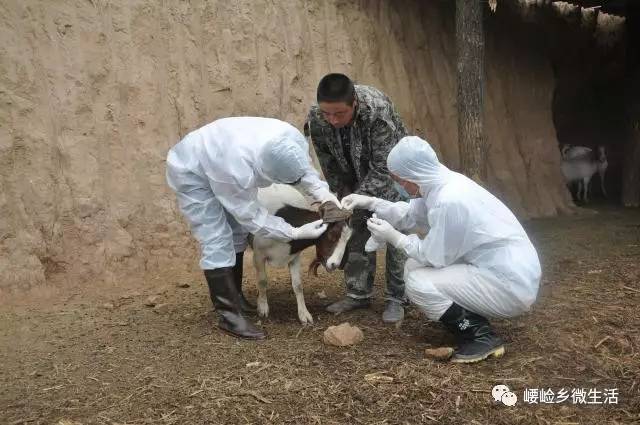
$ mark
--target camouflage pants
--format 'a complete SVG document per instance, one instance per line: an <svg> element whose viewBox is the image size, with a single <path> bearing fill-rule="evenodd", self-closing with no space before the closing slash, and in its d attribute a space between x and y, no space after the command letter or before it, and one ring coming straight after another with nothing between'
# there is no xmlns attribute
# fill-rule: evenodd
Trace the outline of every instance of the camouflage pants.
<svg viewBox="0 0 640 425"><path fill-rule="evenodd" d="M345 281L347 296L358 299L371 298L373 294L373 287L376 269L376 252L366 253L364 249L366 242L371 235L366 226L366 221L370 213L362 211L356 211L353 216L351 222L353 229L353 235L349 242L345 255L348 255L344 269ZM386 280L385 299L406 303L405 290L405 286L403 278L404 267L407 257L403 252L388 244L386 251Z"/></svg>

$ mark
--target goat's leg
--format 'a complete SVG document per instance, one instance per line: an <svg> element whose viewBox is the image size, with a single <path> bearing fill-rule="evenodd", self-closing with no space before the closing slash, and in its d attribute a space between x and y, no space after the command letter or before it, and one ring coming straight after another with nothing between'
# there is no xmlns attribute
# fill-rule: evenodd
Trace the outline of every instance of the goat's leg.
<svg viewBox="0 0 640 425"><path fill-rule="evenodd" d="M590 182L591 177L585 177L583 180L583 199L584 203L587 203L588 201L588 194Z"/></svg>
<svg viewBox="0 0 640 425"><path fill-rule="evenodd" d="M604 180L605 172L603 171L599 171L600 181L601 186L601 190L605 198L608 198L605 188Z"/></svg>
<svg viewBox="0 0 640 425"><path fill-rule="evenodd" d="M581 202L582 182L582 180L581 179L572 183L573 187L575 187L576 191L575 192L575 200ZM573 190L572 193L573 195Z"/></svg>
<svg viewBox="0 0 640 425"><path fill-rule="evenodd" d="M580 202L583 202L582 192L583 190L583 180L581 179L577 181L577 183L576 200Z"/></svg>
<svg viewBox="0 0 640 425"><path fill-rule="evenodd" d="M291 278L292 285L296 298L298 314L300 322L304 325L313 323L313 317L308 311L305 303L301 278L301 262L300 255L296 255L289 265L289 269Z"/></svg>
<svg viewBox="0 0 640 425"><path fill-rule="evenodd" d="M576 201L577 199L577 194L575 198L574 197L574 192L575 186L574 182L568 182L567 185L568 190L569 190L572 201L575 199Z"/></svg>
<svg viewBox="0 0 640 425"><path fill-rule="evenodd" d="M267 287L266 260L254 252L254 265L258 279L258 289L257 312L260 317L268 317L269 311L267 296Z"/></svg>

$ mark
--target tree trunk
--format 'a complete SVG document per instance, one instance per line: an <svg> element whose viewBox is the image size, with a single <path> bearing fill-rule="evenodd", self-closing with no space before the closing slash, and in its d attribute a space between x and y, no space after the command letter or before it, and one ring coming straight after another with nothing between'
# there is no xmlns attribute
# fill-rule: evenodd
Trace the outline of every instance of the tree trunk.
<svg viewBox="0 0 640 425"><path fill-rule="evenodd" d="M484 38L482 21L483 15L482 4L480 0L456 0L456 37L457 59L457 80L458 138L460 157L461 171L477 182L484 182L486 178L486 150L483 140L483 124L482 120L484 65Z"/></svg>
<svg viewBox="0 0 640 425"><path fill-rule="evenodd" d="M625 160L623 165L622 188L622 205L636 207L640 206L640 74L640 45L639 41L640 33L640 4L630 1L627 5L626 17L627 39L627 91L628 95L627 102L627 122L629 133L625 154Z"/></svg>

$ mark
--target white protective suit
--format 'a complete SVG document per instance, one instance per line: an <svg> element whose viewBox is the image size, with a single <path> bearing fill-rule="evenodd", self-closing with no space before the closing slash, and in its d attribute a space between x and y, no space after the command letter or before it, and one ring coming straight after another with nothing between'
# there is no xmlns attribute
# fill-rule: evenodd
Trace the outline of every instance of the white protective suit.
<svg viewBox="0 0 640 425"><path fill-rule="evenodd" d="M201 245L200 267L205 270L233 266L235 262L235 253L245 251L248 233L286 241L293 238L293 228L281 218L271 215L257 201L258 188L269 186L273 183L297 183L296 187L306 195L318 200L326 199L330 194L328 187L310 163L307 140L296 128L285 122L276 119L253 117L234 117L217 120L190 133L169 151L167 158L167 182L176 193L180 209L190 224L192 232Z"/></svg>
<svg viewBox="0 0 640 425"><path fill-rule="evenodd" d="M417 137L404 137L390 152L387 163L390 173L419 185L422 198L396 203L380 200L375 202L375 213L400 231L417 227L430 228L424 240L414 234L403 237L398 244L408 255L404 276L407 296L415 304L432 320L438 320L453 302L469 310L487 317L507 318L526 312L537 297L541 272L541 268L536 251L518 220L506 206L489 192L465 176L450 170L439 162L435 153L427 142Z"/></svg>

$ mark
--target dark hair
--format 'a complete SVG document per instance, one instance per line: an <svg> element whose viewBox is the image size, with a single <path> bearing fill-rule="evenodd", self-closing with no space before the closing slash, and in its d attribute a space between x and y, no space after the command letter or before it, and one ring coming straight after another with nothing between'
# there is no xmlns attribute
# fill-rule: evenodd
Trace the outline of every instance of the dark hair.
<svg viewBox="0 0 640 425"><path fill-rule="evenodd" d="M344 102L351 106L355 99L355 90L354 85L350 78L343 74L337 73L332 73L324 76L319 82L317 90L317 102Z"/></svg>

